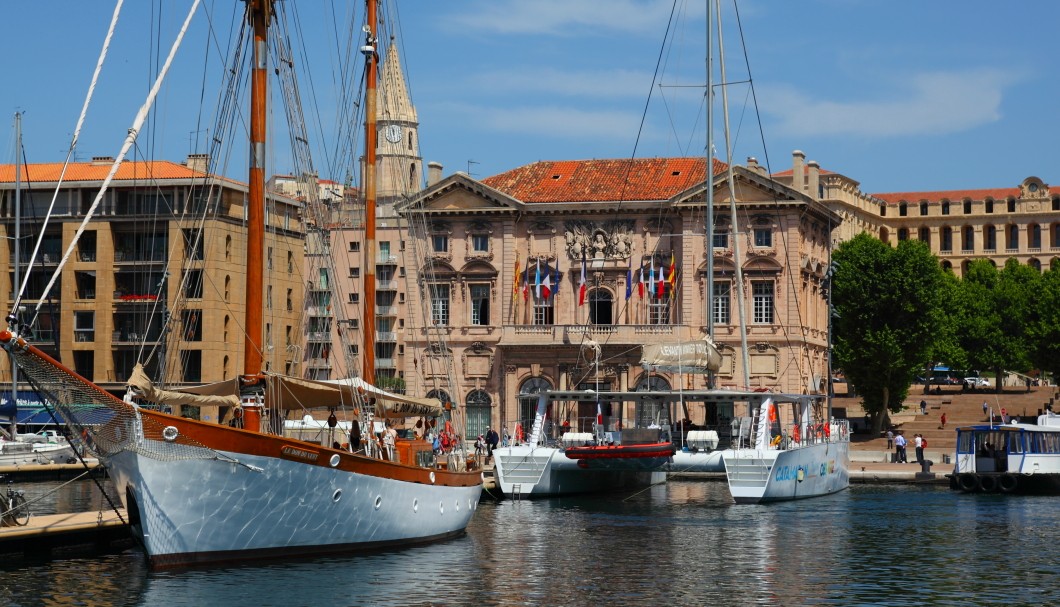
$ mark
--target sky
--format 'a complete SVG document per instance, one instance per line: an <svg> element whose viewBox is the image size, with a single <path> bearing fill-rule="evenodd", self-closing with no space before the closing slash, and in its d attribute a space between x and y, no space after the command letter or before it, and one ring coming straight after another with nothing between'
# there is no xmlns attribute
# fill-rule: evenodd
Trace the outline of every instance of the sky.
<svg viewBox="0 0 1060 607"><path fill-rule="evenodd" d="M727 86L722 87L715 50L714 148L725 159L723 108L727 107L734 160L742 165L750 155L776 172L791 168L791 151L799 149L823 168L856 179L866 193L903 192L1014 187L1030 175L1051 183L1060 180L1060 122L1055 115L1060 97L1060 55L1050 35L1060 21L1060 3L1054 0L988 1L752 0L738 3L721 0ZM481 179L534 161L704 155L706 146L704 90L706 82L705 3L699 0L389 0L383 12L402 49L402 59L419 122L421 156L444 165L445 175L461 170ZM14 162L14 113L23 112L23 145L28 163L63 161L115 4L113 0L7 2L0 44L6 78L0 93L0 112L8 114L0 163ZM116 155L167 49L192 0L131 0L126 3L75 154L78 160ZM138 138L136 156L179 161L202 148L216 92L203 86L218 70L204 77L203 49L217 57L216 41L227 37L241 1L204 0L150 119ZM340 54L349 11L363 12L361 1L287 0L286 10L305 37L296 45L307 55L310 71L299 79L318 148L313 161L321 175L342 182L345 169L328 150L337 127ZM270 154L269 174L290 172L290 157L278 150ZM222 171L239 179L232 163Z"/></svg>

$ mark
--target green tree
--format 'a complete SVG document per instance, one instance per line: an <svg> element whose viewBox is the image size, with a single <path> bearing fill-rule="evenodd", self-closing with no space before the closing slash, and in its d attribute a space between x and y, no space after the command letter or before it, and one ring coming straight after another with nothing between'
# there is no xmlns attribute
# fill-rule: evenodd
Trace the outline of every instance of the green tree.
<svg viewBox="0 0 1060 607"><path fill-rule="evenodd" d="M1060 266L1055 264L1052 268L1043 274L1039 282L1037 291L1032 299L1031 318L1027 325L1027 335L1031 361L1039 370L1049 373L1054 380L1060 379Z"/></svg>
<svg viewBox="0 0 1060 607"><path fill-rule="evenodd" d="M836 361L862 397L865 410L872 416L874 429L878 432L887 413L900 411L910 385L932 352L937 351L938 338L946 329L945 305L943 300L945 280L943 271L925 243L911 240L903 240L894 248L864 233L838 246L832 257L838 263L832 282L833 300L836 316L833 326Z"/></svg>
<svg viewBox="0 0 1060 607"><path fill-rule="evenodd" d="M971 263L963 280L959 303L963 324L960 334L960 342L968 357L968 362L976 368L993 370L1000 380L1005 370L1027 372L1032 368L1031 345L1027 330L1033 316L1034 302L1042 280L1039 271L1010 258L999 272L989 261L981 260Z"/></svg>

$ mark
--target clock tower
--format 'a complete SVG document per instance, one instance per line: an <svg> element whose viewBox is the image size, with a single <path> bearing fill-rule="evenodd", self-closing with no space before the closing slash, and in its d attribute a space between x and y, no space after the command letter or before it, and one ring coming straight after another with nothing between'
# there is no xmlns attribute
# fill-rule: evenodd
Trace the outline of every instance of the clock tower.
<svg viewBox="0 0 1060 607"><path fill-rule="evenodd" d="M423 184L422 160L419 150L417 114L409 96L398 53L398 46L391 37L380 75L379 112L377 118L377 195L379 204L391 206L396 200L422 190Z"/></svg>

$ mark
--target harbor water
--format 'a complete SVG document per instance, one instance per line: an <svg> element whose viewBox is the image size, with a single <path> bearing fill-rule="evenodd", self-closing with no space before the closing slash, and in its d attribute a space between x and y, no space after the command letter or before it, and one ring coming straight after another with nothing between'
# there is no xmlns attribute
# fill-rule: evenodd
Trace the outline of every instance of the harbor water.
<svg viewBox="0 0 1060 607"><path fill-rule="evenodd" d="M1051 521L1055 498L960 494L935 485L857 485L837 495L803 501L758 506L732 505L724 482L681 480L636 493L539 501L483 501L465 537L437 544L359 556L150 573L138 548L107 555L33 562L9 562L0 568L0 605L287 606L394 605L951 605L1060 605L1060 590L1051 578L1060 555L1060 528ZM34 506L37 512L99 508L99 492L81 480ZM60 483L22 483L29 498Z"/></svg>

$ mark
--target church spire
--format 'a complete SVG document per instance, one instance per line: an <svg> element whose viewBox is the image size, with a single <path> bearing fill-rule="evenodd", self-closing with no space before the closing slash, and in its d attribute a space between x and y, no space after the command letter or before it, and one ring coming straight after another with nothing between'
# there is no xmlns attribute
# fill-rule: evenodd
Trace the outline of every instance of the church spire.
<svg viewBox="0 0 1060 607"><path fill-rule="evenodd" d="M413 194L422 188L422 159L419 154L417 113L411 101L399 57L398 46L392 36L388 46L380 77L380 102L377 123L378 134L377 163L378 177L377 195L381 202L392 201L397 197Z"/></svg>

